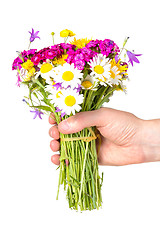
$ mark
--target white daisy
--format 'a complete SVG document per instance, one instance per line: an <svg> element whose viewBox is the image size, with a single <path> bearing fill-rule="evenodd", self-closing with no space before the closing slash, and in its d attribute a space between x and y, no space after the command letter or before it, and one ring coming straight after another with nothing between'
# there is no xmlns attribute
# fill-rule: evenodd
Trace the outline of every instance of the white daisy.
<svg viewBox="0 0 160 240"><path fill-rule="evenodd" d="M117 66L113 66L110 70L110 74L109 83L114 85L118 85L120 82L121 77L122 79L122 75L120 75L120 71L119 71Z"/></svg>
<svg viewBox="0 0 160 240"><path fill-rule="evenodd" d="M82 80L81 85L82 89L84 89L97 90L98 80L96 78L92 77L89 75L88 74L86 78Z"/></svg>
<svg viewBox="0 0 160 240"><path fill-rule="evenodd" d="M100 80L100 84L105 85L102 83L105 83L105 79L108 79L109 77L110 64L108 59L104 56L101 54L99 54L93 58L94 59L89 62L89 66L90 65L92 71L90 75L95 77L96 78Z"/></svg>
<svg viewBox="0 0 160 240"><path fill-rule="evenodd" d="M53 82L52 78L53 78L54 71L54 67L51 63L47 62L44 63L40 65L40 70L37 74L35 78L39 78L38 77L40 74L42 78L45 79L48 84L52 84Z"/></svg>
<svg viewBox="0 0 160 240"><path fill-rule="evenodd" d="M77 90L69 89L65 89L58 91L56 95L56 98L54 98L54 105L56 106L68 115L72 114L75 115L75 111L79 112L81 109L80 103L81 104L82 104L84 99L83 94L80 94L75 91Z"/></svg>
<svg viewBox="0 0 160 240"><path fill-rule="evenodd" d="M83 73L81 73L81 70L76 69L78 68L74 68L74 64L64 63L63 66L60 65L55 68L54 71L54 80L57 82L62 83L62 87L67 88L69 85L71 88L78 87L78 84L81 84L81 80L79 80L83 78Z"/></svg>
<svg viewBox="0 0 160 240"><path fill-rule="evenodd" d="M61 93L62 95L61 90L62 89L58 89L56 90L54 86L55 85L48 85L45 87L46 91L47 91L51 94L47 97L50 99L51 99L51 103L54 103L55 106L58 106L59 102L59 100L58 100L60 96Z"/></svg>

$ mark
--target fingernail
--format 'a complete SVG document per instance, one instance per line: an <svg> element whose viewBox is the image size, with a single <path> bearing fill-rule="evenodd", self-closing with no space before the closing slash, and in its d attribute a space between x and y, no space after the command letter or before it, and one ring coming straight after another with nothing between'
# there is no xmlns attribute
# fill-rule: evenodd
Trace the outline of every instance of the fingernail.
<svg viewBox="0 0 160 240"><path fill-rule="evenodd" d="M70 125L67 119L65 120L63 120L60 124L62 129L64 130L68 130L70 127Z"/></svg>

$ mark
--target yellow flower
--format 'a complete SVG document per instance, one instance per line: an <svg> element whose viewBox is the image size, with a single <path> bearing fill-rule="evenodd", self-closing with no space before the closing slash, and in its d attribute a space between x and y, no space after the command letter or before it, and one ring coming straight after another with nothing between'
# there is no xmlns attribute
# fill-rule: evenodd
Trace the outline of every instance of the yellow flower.
<svg viewBox="0 0 160 240"><path fill-rule="evenodd" d="M28 72L26 75L25 79L23 80L26 81L30 81L31 77L33 76L35 72L35 68L33 66Z"/></svg>
<svg viewBox="0 0 160 240"><path fill-rule="evenodd" d="M127 65L122 65L124 66L120 65L120 61L121 61L120 59L117 63L115 60L116 59L112 59L110 63L111 65L111 70L115 65L117 67L119 72L122 73L122 72L126 72L128 68Z"/></svg>
<svg viewBox="0 0 160 240"><path fill-rule="evenodd" d="M75 45L79 48L82 48L86 46L86 44L90 42L92 40L90 39L85 38L81 39L76 39L74 36L74 40L69 42L74 45Z"/></svg>
<svg viewBox="0 0 160 240"><path fill-rule="evenodd" d="M31 70L33 68L34 64L30 59L27 59L27 62L24 62L22 65L23 68L27 70Z"/></svg>
<svg viewBox="0 0 160 240"><path fill-rule="evenodd" d="M71 30L67 30L69 31L69 37L75 36L76 34L71 31Z"/></svg>
<svg viewBox="0 0 160 240"><path fill-rule="evenodd" d="M60 36L64 38L65 37L71 37L75 35L71 30L65 29L66 30L62 30L60 33Z"/></svg>
<svg viewBox="0 0 160 240"><path fill-rule="evenodd" d="M57 58L53 60L53 64L56 65L62 64L60 65L62 65L67 62L66 61L65 58L66 60L68 56L69 55L65 54L63 55L59 58L57 60Z"/></svg>

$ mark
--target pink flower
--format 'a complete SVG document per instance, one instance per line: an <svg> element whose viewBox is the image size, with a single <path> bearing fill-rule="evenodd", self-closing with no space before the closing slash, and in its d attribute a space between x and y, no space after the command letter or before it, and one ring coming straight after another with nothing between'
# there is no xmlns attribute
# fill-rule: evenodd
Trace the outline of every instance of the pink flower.
<svg viewBox="0 0 160 240"><path fill-rule="evenodd" d="M41 54L38 53L34 55L31 59L31 61L35 64L33 65L38 65L40 61L42 58L41 59Z"/></svg>
<svg viewBox="0 0 160 240"><path fill-rule="evenodd" d="M18 78L16 84L19 88L20 86L20 82L22 82L20 78L19 72L18 74L17 72L17 76Z"/></svg>
<svg viewBox="0 0 160 240"><path fill-rule="evenodd" d="M85 61L83 60L77 60L79 61L75 61L74 65L76 65L74 66L80 70L83 70L85 65Z"/></svg>

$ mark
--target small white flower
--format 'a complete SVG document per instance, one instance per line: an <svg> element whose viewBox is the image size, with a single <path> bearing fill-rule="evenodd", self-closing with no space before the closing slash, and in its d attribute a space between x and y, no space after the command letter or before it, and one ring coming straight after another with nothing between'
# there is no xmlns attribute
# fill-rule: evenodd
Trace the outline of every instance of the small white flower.
<svg viewBox="0 0 160 240"><path fill-rule="evenodd" d="M94 59L89 62L89 66L90 65L92 71L90 75L98 79L99 80L101 85L105 85L105 79L108 79L109 77L110 65L109 61L106 57L101 54L99 54L93 58Z"/></svg>
<svg viewBox="0 0 160 240"><path fill-rule="evenodd" d="M123 77L119 74L120 72L117 67L118 66L113 66L110 70L110 72L109 83L114 85L118 85L121 81L119 80Z"/></svg>
<svg viewBox="0 0 160 240"><path fill-rule="evenodd" d="M97 90L98 80L95 78L90 76L90 75L86 75L88 76L84 79L82 81L81 85L82 89L88 89L96 91Z"/></svg>
<svg viewBox="0 0 160 240"><path fill-rule="evenodd" d="M83 94L80 94L75 91L77 90L74 90L70 88L71 89L65 89L58 91L57 92L56 97L54 97L53 102L54 100L54 105L56 106L68 115L72 114L75 115L75 111L79 112L81 109L80 103L81 104L82 104L84 99Z"/></svg>
<svg viewBox="0 0 160 240"><path fill-rule="evenodd" d="M53 75L55 82L57 82L62 83L62 87L67 88L69 85L71 88L78 87L78 84L81 84L81 80L79 80L83 78L83 73L81 73L81 71L74 67L74 64L73 64L66 63L62 65L64 66L58 65L60 66L55 67L54 72L54 77Z"/></svg>

